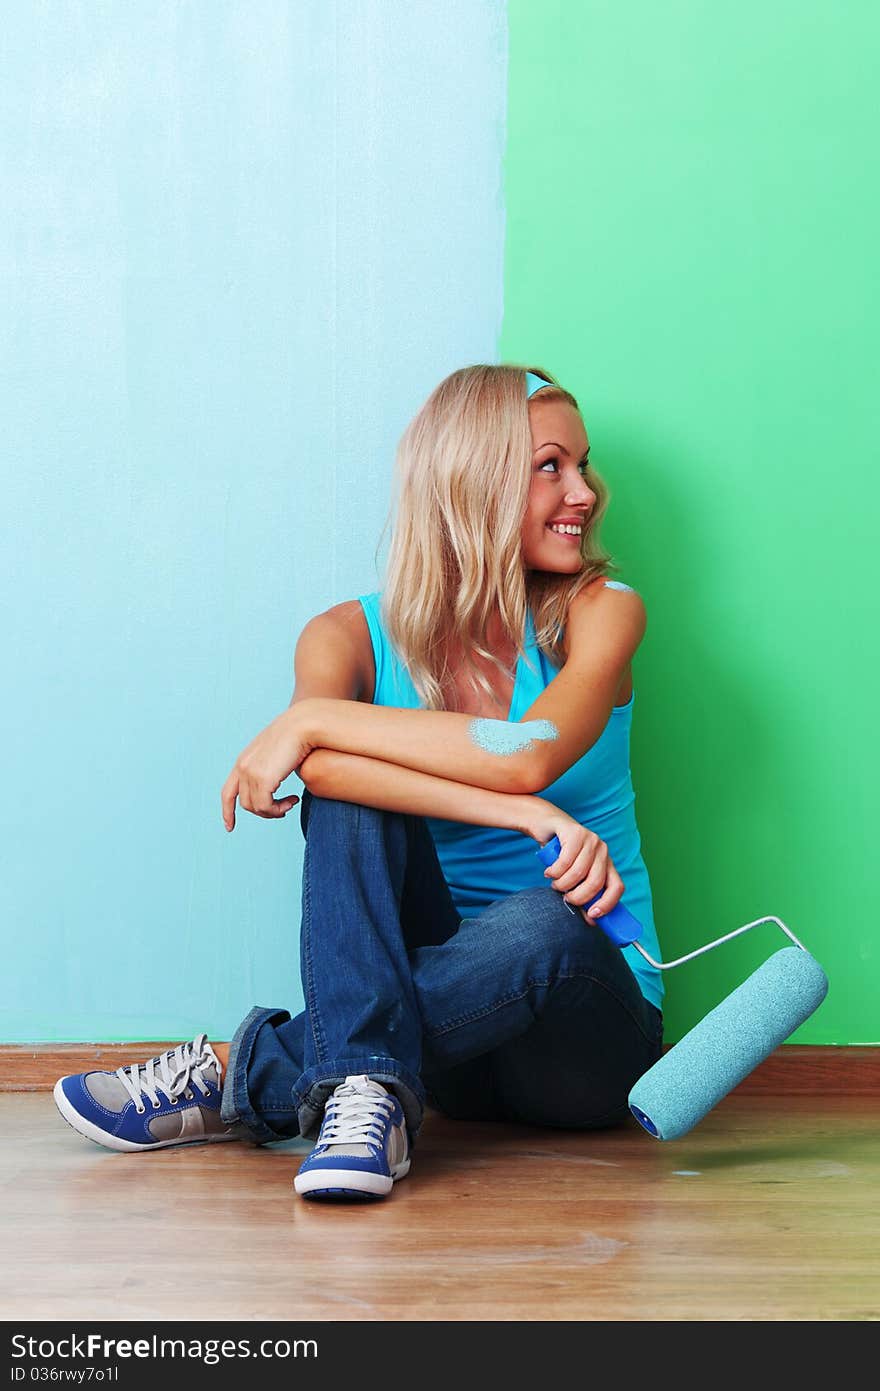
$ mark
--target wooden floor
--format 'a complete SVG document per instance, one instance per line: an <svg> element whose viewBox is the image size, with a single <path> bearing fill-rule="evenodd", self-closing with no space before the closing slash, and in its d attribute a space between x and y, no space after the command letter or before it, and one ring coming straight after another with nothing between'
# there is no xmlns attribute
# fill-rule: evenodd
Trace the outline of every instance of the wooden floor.
<svg viewBox="0 0 880 1391"><path fill-rule="evenodd" d="M203 1318L354 1320L875 1320L880 1318L880 1153L876 1097L730 1095L682 1141L659 1143L635 1125L590 1135L518 1127L454 1123L429 1113L409 1174L382 1203L344 1206L311 1204L295 1196L291 1180L308 1145L298 1140L265 1149L237 1143L128 1155L109 1152L78 1137L59 1117L49 1094L0 1094L4 1144L0 1153L3 1200L2 1313L3 1319L177 1319L197 1312Z"/></svg>

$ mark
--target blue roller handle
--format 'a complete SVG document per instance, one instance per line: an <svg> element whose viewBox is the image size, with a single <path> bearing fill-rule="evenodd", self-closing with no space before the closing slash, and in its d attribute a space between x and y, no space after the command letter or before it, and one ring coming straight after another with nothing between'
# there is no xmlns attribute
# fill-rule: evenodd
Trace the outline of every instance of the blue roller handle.
<svg viewBox="0 0 880 1391"><path fill-rule="evenodd" d="M600 916L596 921L612 942L620 947L633 943L642 935L643 927L620 901L614 908ZM544 865L548 867L555 862L561 852L561 843L555 835L546 845L540 847L535 853ZM599 900L602 890L586 905L585 912Z"/></svg>

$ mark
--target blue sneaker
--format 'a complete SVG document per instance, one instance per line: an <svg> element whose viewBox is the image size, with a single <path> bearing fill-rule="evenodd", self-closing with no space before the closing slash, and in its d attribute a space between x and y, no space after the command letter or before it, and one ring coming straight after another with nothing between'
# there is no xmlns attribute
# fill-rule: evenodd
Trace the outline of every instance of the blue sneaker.
<svg viewBox="0 0 880 1391"><path fill-rule="evenodd" d="M404 1117L399 1101L379 1083L364 1075L346 1077L328 1099L320 1132L315 1148L303 1163L294 1181L295 1191L308 1198L374 1198L386 1195L396 1181L409 1172L408 1142Z"/></svg>
<svg viewBox="0 0 880 1391"><path fill-rule="evenodd" d="M54 1100L63 1118L82 1136L116 1151L143 1151L175 1145L246 1138L245 1128L238 1124L229 1126L220 1119L222 1066L203 1032L194 1039L144 1063L118 1068L115 1072L99 1071L63 1077L54 1085Z"/></svg>

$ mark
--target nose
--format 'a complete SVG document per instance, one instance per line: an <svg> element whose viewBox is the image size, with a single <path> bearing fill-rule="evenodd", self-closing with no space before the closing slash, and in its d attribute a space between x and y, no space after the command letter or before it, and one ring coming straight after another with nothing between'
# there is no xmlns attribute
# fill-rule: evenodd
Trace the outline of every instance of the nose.
<svg viewBox="0 0 880 1391"><path fill-rule="evenodd" d="M566 503L574 507L592 507L596 500L596 495L587 482L578 474L577 484L572 486L566 494Z"/></svg>

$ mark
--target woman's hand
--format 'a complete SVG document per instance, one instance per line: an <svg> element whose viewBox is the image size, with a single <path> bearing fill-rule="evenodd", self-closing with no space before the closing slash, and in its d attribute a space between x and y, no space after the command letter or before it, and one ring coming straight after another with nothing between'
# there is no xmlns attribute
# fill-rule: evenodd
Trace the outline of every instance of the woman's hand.
<svg viewBox="0 0 880 1391"><path fill-rule="evenodd" d="M621 900L625 887L615 868L606 844L594 833L552 804L540 798L529 798L530 802L538 804L530 808L526 833L544 846L556 835L562 847L557 860L545 870L545 875L552 880L552 887L564 894L566 902L581 909L599 894L603 894L586 915L589 922L610 910Z"/></svg>
<svg viewBox="0 0 880 1391"><path fill-rule="evenodd" d="M294 795L275 800L273 795L281 783L304 762L313 747L306 738L301 705L293 705L271 722L239 755L221 793L221 803L224 824L229 831L234 830L236 797L244 809L262 817L272 819L283 817L300 799Z"/></svg>

